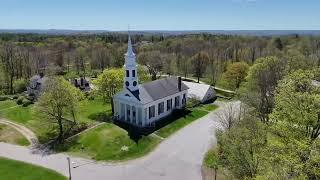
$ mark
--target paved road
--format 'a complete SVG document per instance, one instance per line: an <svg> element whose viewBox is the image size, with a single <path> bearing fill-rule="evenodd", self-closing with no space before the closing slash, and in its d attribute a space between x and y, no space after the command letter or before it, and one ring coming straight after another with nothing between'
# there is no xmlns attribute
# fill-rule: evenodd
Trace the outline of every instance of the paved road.
<svg viewBox="0 0 320 180"><path fill-rule="evenodd" d="M145 157L127 162L117 163L96 162L85 159L72 157L71 160L75 163L71 164L76 167L72 169L73 179L78 180L89 180L93 179L98 180L139 180L143 179L150 180L201 180L201 174L200 169L203 157L208 148L215 142L214 131L218 125L216 121L217 119L214 113L211 113L206 116L194 122L163 141L155 150ZM63 154L56 154L47 156L43 156L36 154L31 154L29 149L22 147L8 144L0 143L0 156L4 156L10 158L24 161L44 166L55 170L67 176L68 174L67 163L66 159L67 155ZM217 111L221 110L224 107L220 107Z"/></svg>
<svg viewBox="0 0 320 180"><path fill-rule="evenodd" d="M13 128L20 132L23 136L24 135L31 144L32 145L34 145L38 143L38 141L37 137L32 131L25 127L19 124L15 123L11 121L5 120L7 119L1 119L0 117L0 124L4 124ZM1 148L0 150L1 152Z"/></svg>

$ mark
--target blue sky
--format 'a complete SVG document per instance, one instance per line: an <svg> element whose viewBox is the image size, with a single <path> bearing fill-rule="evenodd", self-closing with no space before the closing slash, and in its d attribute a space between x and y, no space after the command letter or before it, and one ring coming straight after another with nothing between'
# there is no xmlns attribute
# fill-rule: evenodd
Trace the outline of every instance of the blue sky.
<svg viewBox="0 0 320 180"><path fill-rule="evenodd" d="M13 0L1 0L0 5L0 29L78 29L85 30L89 29L94 30L126 30L130 23L130 29L137 30L267 30L320 30L320 0L86 0Z"/></svg>

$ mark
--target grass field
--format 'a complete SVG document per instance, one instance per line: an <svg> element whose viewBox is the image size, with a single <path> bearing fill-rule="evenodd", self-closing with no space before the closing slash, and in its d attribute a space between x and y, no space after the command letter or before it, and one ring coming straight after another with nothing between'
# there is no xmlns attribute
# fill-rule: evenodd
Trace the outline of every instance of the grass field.
<svg viewBox="0 0 320 180"><path fill-rule="evenodd" d="M14 144L25 146L28 146L30 144L28 140L20 133L16 130L15 129L5 125L0 124L0 142L2 142Z"/></svg>
<svg viewBox="0 0 320 180"><path fill-rule="evenodd" d="M12 121L19 123L31 129L39 137L40 141L42 136L43 138L47 132L50 128L52 124L50 124L46 121L42 120L42 119L38 114L34 112L34 104L27 107L17 106L16 105L15 101L9 100L11 101L0 101L0 116ZM96 114L104 112L111 112L111 105L103 103L102 99L97 99L88 101L87 100L80 102L79 110L78 111L77 118L78 122L84 122L88 124L93 124L98 123L91 118ZM8 108L12 106L14 108Z"/></svg>
<svg viewBox="0 0 320 180"><path fill-rule="evenodd" d="M8 159L0 157L0 179L3 180L66 180L67 178L60 174L52 170L47 169L42 167L33 165L18 161Z"/></svg>
<svg viewBox="0 0 320 180"><path fill-rule="evenodd" d="M121 160L132 159L144 155L152 150L160 141L160 139L152 136L147 136L143 137L137 142L133 141L128 135L127 131L124 130L115 125L110 123L106 123L83 134L75 138L68 143L66 148L68 152L78 155L92 158L98 160Z"/></svg>
<svg viewBox="0 0 320 180"><path fill-rule="evenodd" d="M218 108L218 106L213 104L202 104L196 107L199 109L208 111L212 111Z"/></svg>
<svg viewBox="0 0 320 180"><path fill-rule="evenodd" d="M189 124L195 120L196 120L208 114L209 113L198 108L194 108L191 113L187 114L187 115L176 120L164 127L156 131L155 134L156 134L161 137L165 138L169 136L175 132ZM176 118L174 117L168 117L171 118Z"/></svg>

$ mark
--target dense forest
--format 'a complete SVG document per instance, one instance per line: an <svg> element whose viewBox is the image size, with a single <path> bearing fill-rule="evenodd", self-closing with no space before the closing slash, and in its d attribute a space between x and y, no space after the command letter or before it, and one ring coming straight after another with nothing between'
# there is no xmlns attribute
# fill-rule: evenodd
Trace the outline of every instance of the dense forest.
<svg viewBox="0 0 320 180"><path fill-rule="evenodd" d="M240 113L224 112L222 120L226 130L217 132L218 145L214 150L210 167L217 169L226 169L231 177L239 179L320 179L320 144L319 140L320 126L320 37L295 34L275 37L267 36L243 36L229 35L195 34L172 36L145 34L133 34L132 37L138 62L141 66L150 76L153 81L163 75L176 75L191 78L224 88L236 91L236 98L242 101ZM127 34L111 33L95 35L70 35L66 36L58 35L24 34L0 34L0 94L13 94L23 92L28 79L35 74L43 72L47 75L63 75L67 79L81 76L98 77L100 73L108 69L122 68L124 61L124 54L126 50ZM121 87L123 83L116 83ZM229 107L228 111L235 111Z"/></svg>
<svg viewBox="0 0 320 180"><path fill-rule="evenodd" d="M234 71L247 71L249 66L253 65L259 57L275 56L293 63L298 67L319 65L320 61L320 37L292 35L277 37L264 37L198 34L190 35L168 36L145 34L136 34L132 37L135 44L135 51L137 54L138 63L145 65L153 80L157 78L162 74L169 74L198 77L207 83L232 89L239 88L241 82L245 75L241 72ZM123 56L126 49L127 34L113 33L96 35L70 35L66 36L58 35L24 34L0 34L1 73L0 86L2 93L11 94L15 92L20 84L25 80L40 72L63 74L69 78L83 75L88 76L95 76L105 68L118 67L122 67L124 60ZM242 73L243 77L235 77L238 73Z"/></svg>

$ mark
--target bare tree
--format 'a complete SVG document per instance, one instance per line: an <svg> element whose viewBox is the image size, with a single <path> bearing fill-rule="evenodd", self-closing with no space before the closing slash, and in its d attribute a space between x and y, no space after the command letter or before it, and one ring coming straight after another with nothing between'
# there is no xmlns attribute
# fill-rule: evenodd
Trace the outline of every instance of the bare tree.
<svg viewBox="0 0 320 180"><path fill-rule="evenodd" d="M1 62L3 65L6 77L6 79L8 90L10 94L13 94L13 83L15 75L15 64L16 66L15 59L15 50L13 44L9 43L5 43L3 48L3 52L0 54Z"/></svg>
<svg viewBox="0 0 320 180"><path fill-rule="evenodd" d="M152 80L156 80L157 78L158 72L159 74L163 67L163 63L162 61L163 57L161 55L160 51L148 51L150 52L145 52L140 54L138 58L139 61L148 68L149 73L152 78Z"/></svg>
<svg viewBox="0 0 320 180"><path fill-rule="evenodd" d="M224 129L228 130L232 128L237 121L239 121L239 112L235 104L231 103L227 103L224 108L218 112L216 114L220 123L223 128Z"/></svg>

